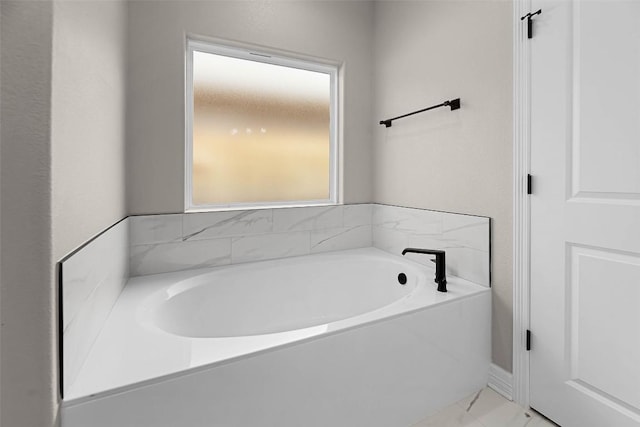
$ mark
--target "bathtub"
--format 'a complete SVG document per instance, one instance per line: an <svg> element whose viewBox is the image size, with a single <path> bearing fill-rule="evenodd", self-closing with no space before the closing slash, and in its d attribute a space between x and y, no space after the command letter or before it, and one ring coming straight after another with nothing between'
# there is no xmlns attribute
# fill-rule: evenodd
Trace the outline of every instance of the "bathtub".
<svg viewBox="0 0 640 427"><path fill-rule="evenodd" d="M448 277L448 293L437 293L433 268L372 248L361 249L134 278L130 279L103 327L76 381L68 387L61 409L63 427L141 427L208 426L406 427L431 413L486 386L490 359L490 289L458 278ZM404 273L407 282L401 285L398 275Z"/></svg>

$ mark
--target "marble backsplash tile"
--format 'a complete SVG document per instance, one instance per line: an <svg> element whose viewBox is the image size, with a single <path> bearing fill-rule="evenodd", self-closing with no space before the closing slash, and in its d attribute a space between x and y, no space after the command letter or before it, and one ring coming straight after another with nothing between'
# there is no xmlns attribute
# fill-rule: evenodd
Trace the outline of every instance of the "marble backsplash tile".
<svg viewBox="0 0 640 427"><path fill-rule="evenodd" d="M129 275L129 259L130 219L124 219L107 230L60 262L62 295L62 321L63 367L63 384L65 391L71 385L77 376L88 353L110 311L125 285Z"/></svg>
<svg viewBox="0 0 640 427"><path fill-rule="evenodd" d="M485 217L375 204L373 208L372 224L373 246L398 255L407 247L445 250L446 254L447 274L457 276L485 286L490 286L490 218ZM431 257L418 254L406 254L409 258L417 262L429 265Z"/></svg>
<svg viewBox="0 0 640 427"><path fill-rule="evenodd" d="M371 204L324 206L244 210L164 215L138 216L132 221L130 275L136 276L227 264L240 263L336 250L371 246L372 238L371 224L373 209Z"/></svg>
<svg viewBox="0 0 640 427"><path fill-rule="evenodd" d="M311 253L318 253L332 251L352 249L372 246L372 232L371 225L366 224L364 225L353 225L341 227L311 231L310 250Z"/></svg>
<svg viewBox="0 0 640 427"><path fill-rule="evenodd" d="M323 252L373 246L398 255L407 247L442 249L447 252L447 273L488 286L490 278L489 218L412 208L374 204L282 208L132 217L131 252L131 275L135 276L211 266L246 262ZM407 255L420 263L429 263L429 257L417 255Z"/></svg>
<svg viewBox="0 0 640 427"><path fill-rule="evenodd" d="M375 204L373 208L372 224L375 226L402 232L434 235L438 235L442 234L443 224L443 212L420 209Z"/></svg>
<svg viewBox="0 0 640 427"><path fill-rule="evenodd" d="M343 216L344 206L320 206L318 207L307 207L284 209L277 209L273 211L273 217L274 221L273 228L273 232L296 231L307 231L339 227L343 225Z"/></svg>
<svg viewBox="0 0 640 427"><path fill-rule="evenodd" d="M373 204L355 204L351 205L343 205L343 227L351 227L367 225L371 225L372 221L373 211Z"/></svg>
<svg viewBox="0 0 640 427"><path fill-rule="evenodd" d="M130 217L130 245L136 245L174 242L178 242L182 240L182 215L178 214L171 214L167 215L134 216Z"/></svg>
<svg viewBox="0 0 640 427"><path fill-rule="evenodd" d="M231 237L205 240L185 241L158 244L138 245L132 246L130 250L130 272L131 276L163 273L198 268L212 267L231 263Z"/></svg>
<svg viewBox="0 0 640 427"><path fill-rule="evenodd" d="M211 239L223 237L241 236L248 235L266 233L272 231L273 217L273 209L266 209L262 210L251 210L227 211L183 214L183 230L182 241Z"/></svg>
<svg viewBox="0 0 640 427"><path fill-rule="evenodd" d="M240 237L233 237L231 247L231 254L232 264L271 259L305 255L309 254L310 250L309 232L298 231L284 233L272 233L256 235L248 235Z"/></svg>

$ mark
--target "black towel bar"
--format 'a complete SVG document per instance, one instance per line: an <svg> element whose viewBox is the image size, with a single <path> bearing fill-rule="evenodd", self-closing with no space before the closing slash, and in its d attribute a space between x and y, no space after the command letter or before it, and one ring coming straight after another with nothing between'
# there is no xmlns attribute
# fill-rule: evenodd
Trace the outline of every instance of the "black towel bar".
<svg viewBox="0 0 640 427"><path fill-rule="evenodd" d="M381 125L385 125L387 128L392 126L392 122L395 120L406 117L423 112L437 108L445 106L449 106L451 109L451 111L456 110L460 108L460 98L456 98L456 99L445 101L443 103L433 106L416 111L406 114L389 119L383 120L378 123Z"/></svg>

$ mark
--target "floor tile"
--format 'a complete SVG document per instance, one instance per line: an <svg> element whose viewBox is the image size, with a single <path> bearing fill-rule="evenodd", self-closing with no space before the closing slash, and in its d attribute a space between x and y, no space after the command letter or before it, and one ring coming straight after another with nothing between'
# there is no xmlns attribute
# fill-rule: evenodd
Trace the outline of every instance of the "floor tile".
<svg viewBox="0 0 640 427"><path fill-rule="evenodd" d="M522 427L527 425L533 418L533 414L516 404L508 400L489 388L485 388L475 395L469 398L463 400L458 403L466 412L481 423L485 427Z"/></svg>
<svg viewBox="0 0 640 427"><path fill-rule="evenodd" d="M445 408L439 412L424 420L412 426L413 427L484 427L456 403Z"/></svg>
<svg viewBox="0 0 640 427"><path fill-rule="evenodd" d="M505 398L490 388L487 387L471 395L412 426L413 427L532 427L558 427L558 426L533 410L527 410Z"/></svg>
<svg viewBox="0 0 640 427"><path fill-rule="evenodd" d="M539 414L534 411L528 411L533 414L533 418L529 424L527 424L527 427L558 427L558 425L549 420L543 416Z"/></svg>

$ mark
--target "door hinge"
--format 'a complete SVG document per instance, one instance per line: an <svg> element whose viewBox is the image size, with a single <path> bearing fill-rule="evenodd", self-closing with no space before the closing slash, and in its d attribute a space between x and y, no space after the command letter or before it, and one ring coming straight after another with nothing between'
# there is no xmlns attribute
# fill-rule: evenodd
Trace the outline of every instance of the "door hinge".
<svg viewBox="0 0 640 427"><path fill-rule="evenodd" d="M541 14L542 10L540 9L537 11L532 13L528 13L522 17L521 16L521 21L525 19L526 17L527 21L527 36L530 40L533 36L533 22L532 18L537 15Z"/></svg>
<svg viewBox="0 0 640 427"><path fill-rule="evenodd" d="M532 194L532 176L531 174L527 174L527 194L530 195Z"/></svg>
<svg viewBox="0 0 640 427"><path fill-rule="evenodd" d="M526 350L529 351L531 350L531 332L530 330L526 330Z"/></svg>

